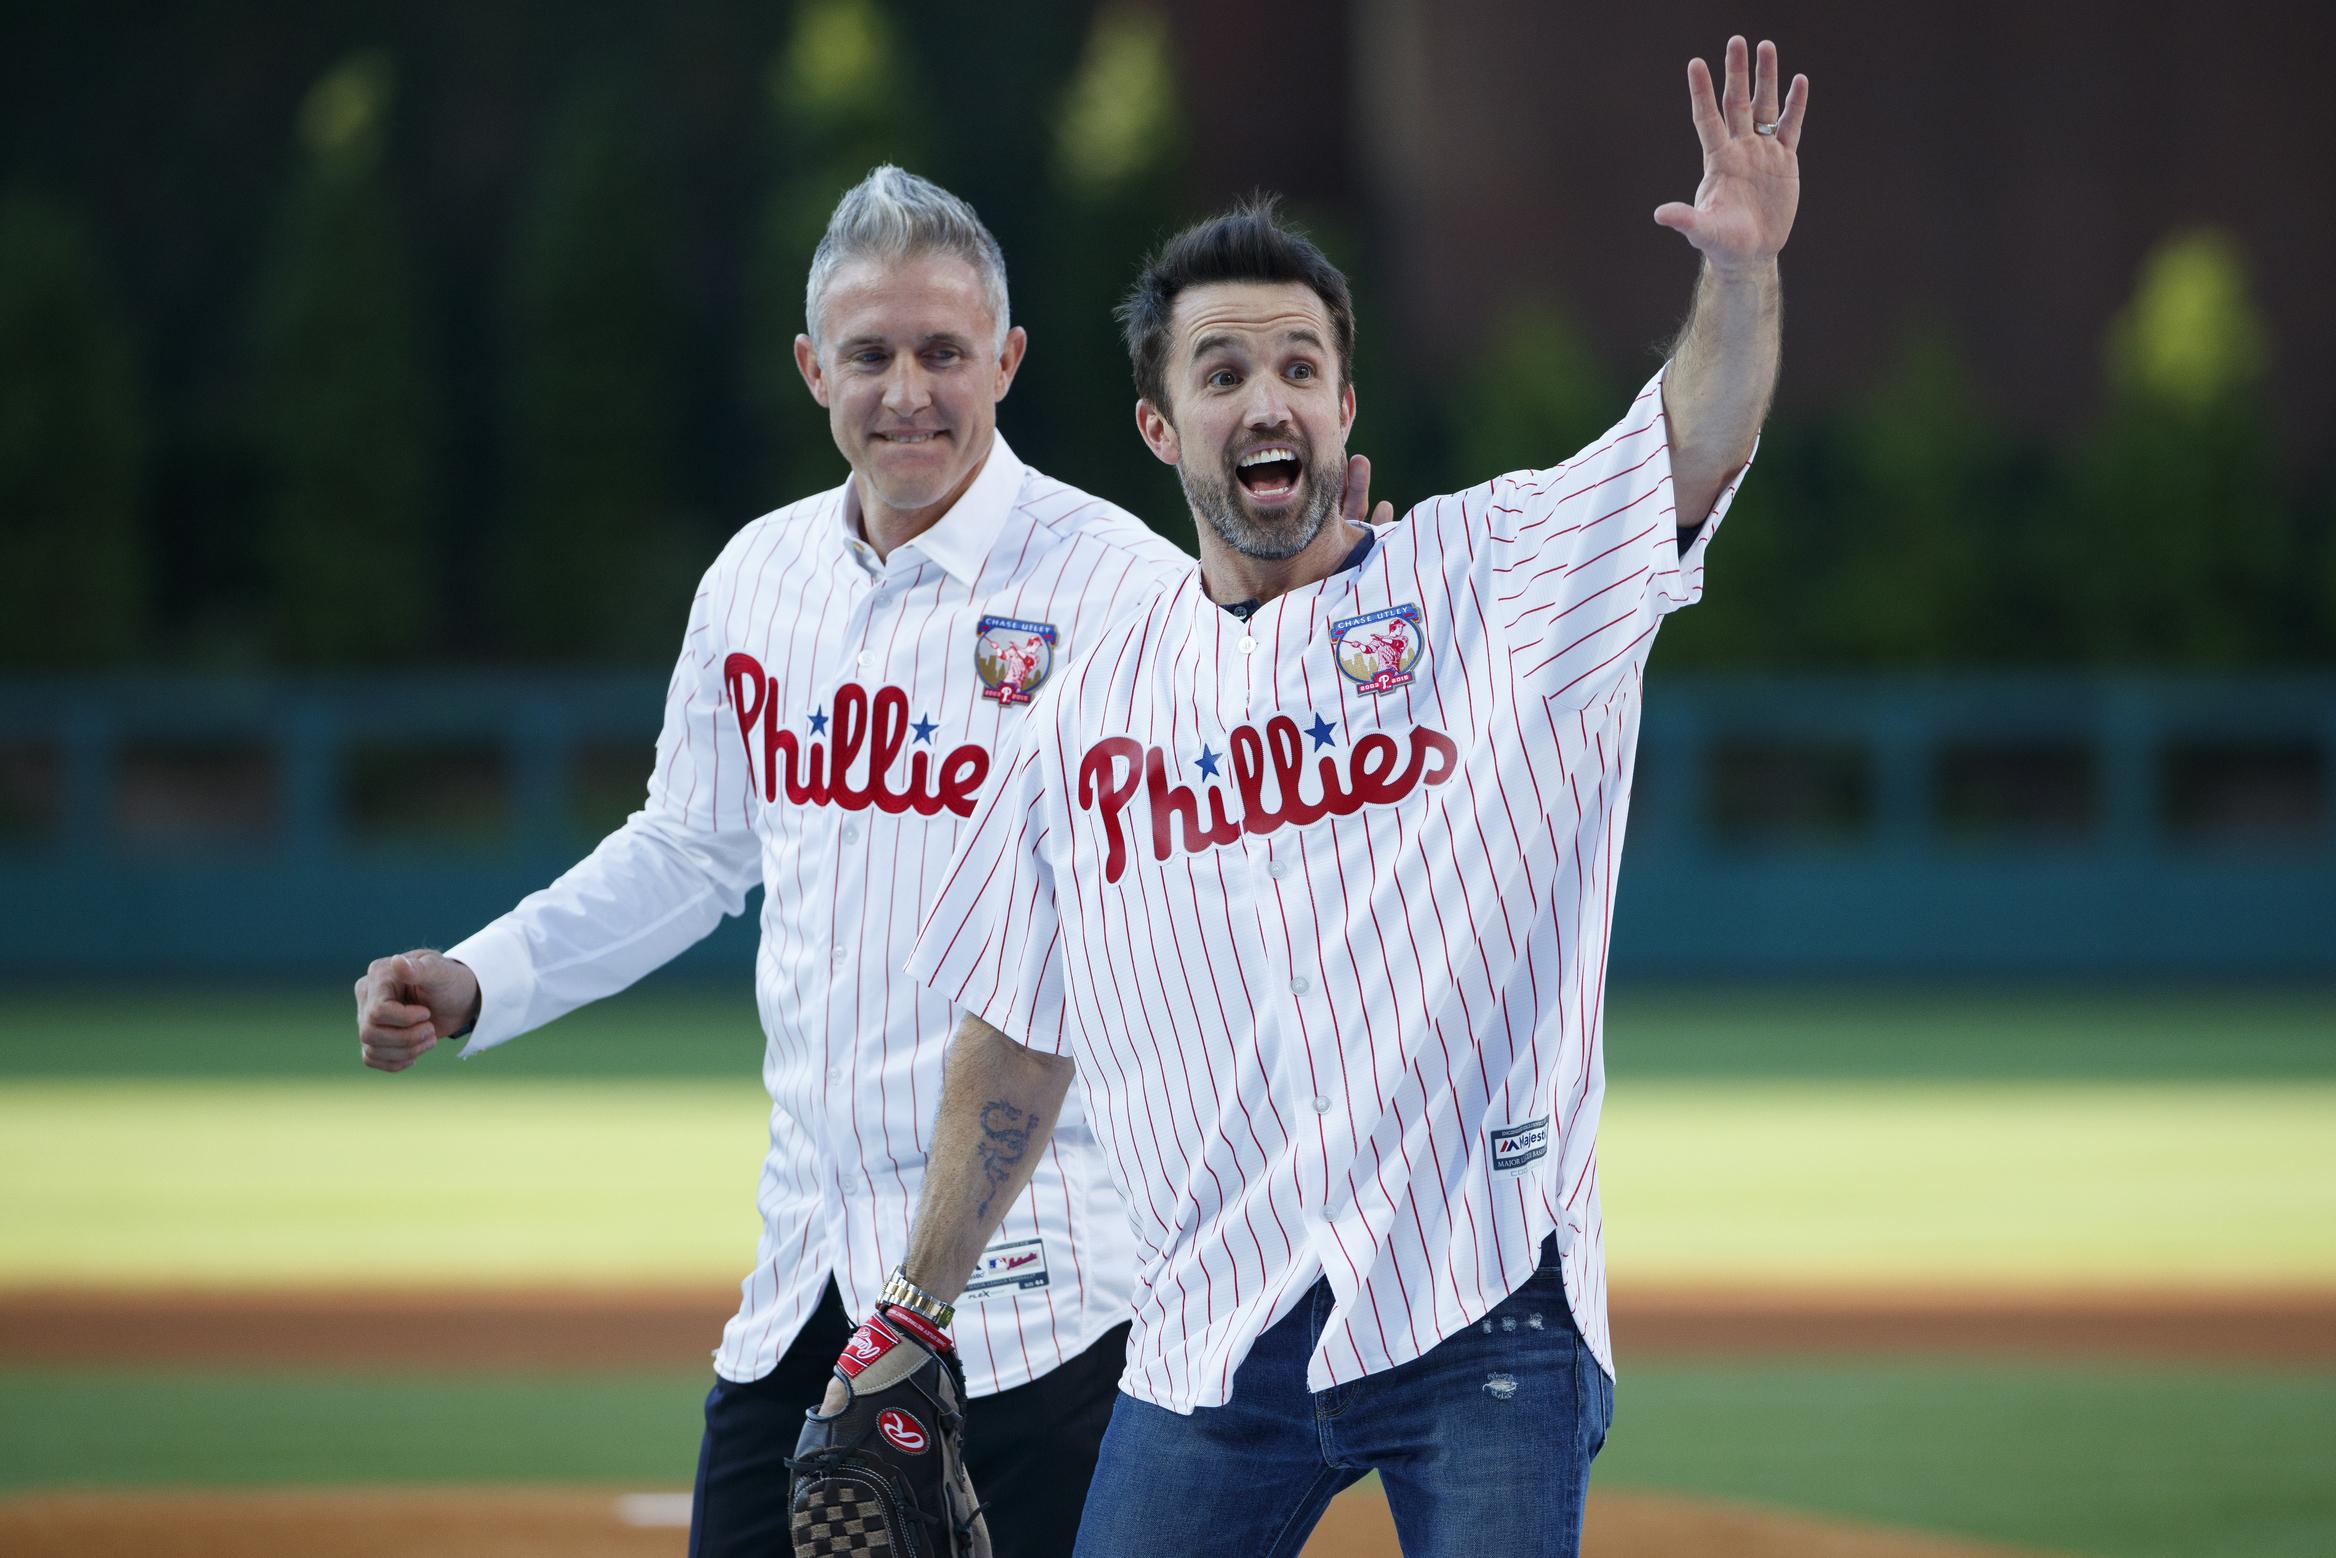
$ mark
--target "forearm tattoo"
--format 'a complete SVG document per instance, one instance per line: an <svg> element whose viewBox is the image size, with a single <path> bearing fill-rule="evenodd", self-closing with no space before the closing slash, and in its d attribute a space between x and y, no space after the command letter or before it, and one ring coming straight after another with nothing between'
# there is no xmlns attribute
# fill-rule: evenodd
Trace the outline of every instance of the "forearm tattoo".
<svg viewBox="0 0 2336 1558"><path fill-rule="evenodd" d="M1029 1148L1030 1140L1041 1122L1038 1114L1022 1110L1006 1101L995 1098L984 1105L981 1114L981 1138L977 1149L988 1187L976 1215L987 1218L998 1190L1012 1179Z"/></svg>

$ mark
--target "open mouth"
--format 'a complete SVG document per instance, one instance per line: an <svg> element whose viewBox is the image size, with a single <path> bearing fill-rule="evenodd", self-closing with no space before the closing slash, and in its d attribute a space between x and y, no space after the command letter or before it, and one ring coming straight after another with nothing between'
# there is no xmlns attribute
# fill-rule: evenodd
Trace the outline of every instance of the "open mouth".
<svg viewBox="0 0 2336 1558"><path fill-rule="evenodd" d="M1236 463L1235 474L1244 491L1253 498L1267 502L1286 499L1297 490L1302 474L1302 463L1295 449L1289 445L1273 444L1260 446L1242 455Z"/></svg>
<svg viewBox="0 0 2336 1558"><path fill-rule="evenodd" d="M874 435L877 440L904 447L916 447L926 445L948 437L946 430L912 431L880 432Z"/></svg>

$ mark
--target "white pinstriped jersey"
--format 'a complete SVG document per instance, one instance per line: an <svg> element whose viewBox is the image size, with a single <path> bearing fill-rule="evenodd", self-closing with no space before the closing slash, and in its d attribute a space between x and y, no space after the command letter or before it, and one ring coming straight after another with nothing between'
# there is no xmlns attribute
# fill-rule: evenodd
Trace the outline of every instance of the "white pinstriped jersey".
<svg viewBox="0 0 2336 1558"><path fill-rule="evenodd" d="M1026 691L1043 685L1054 658L1097 639L1107 623L1195 565L1124 512L1023 466L1000 437L969 491L936 525L880 562L861 539L851 483L756 520L729 542L695 598L644 807L558 882L448 952L478 973L484 1009L466 1056L623 988L697 941L764 885L756 985L771 1100L770 1148L756 1197L764 1226L755 1266L714 1360L720 1376L741 1382L767 1375L818 1303L832 1270L849 1313L871 1310L886 1272L904 1255L955 1010L898 972L1001 744L1034 717ZM1074 1116L1057 1133L960 1306L955 1332L973 1395L1020 1385L1079 1353L1128 1316L1134 1253L1127 1222L1091 1132Z"/></svg>
<svg viewBox="0 0 2336 1558"><path fill-rule="evenodd" d="M1556 1232L1568 1299L1586 1339L1610 1371L1595 1135L1603 1089L1601 993L1647 653L1663 615L1700 597L1704 552L1734 491L1732 484L1683 556L1677 536L1659 374L1611 432L1562 468L1513 474L1415 508L1357 566L1268 602L1246 625L1205 598L1194 575L1094 642L1013 747L938 896L909 970L1013 1038L1076 1058L1087 1111L1129 1203L1142 1258L1124 1390L1173 1411L1222 1404L1249 1346L1322 1275L1337 1303L1307 1373L1316 1390L1404 1363L1478 1319L1531 1275L1543 1236Z"/></svg>

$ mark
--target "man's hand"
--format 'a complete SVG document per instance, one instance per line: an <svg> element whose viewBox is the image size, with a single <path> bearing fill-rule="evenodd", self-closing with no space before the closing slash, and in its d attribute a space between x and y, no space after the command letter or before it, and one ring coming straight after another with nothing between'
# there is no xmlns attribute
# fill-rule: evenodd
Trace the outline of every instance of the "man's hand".
<svg viewBox="0 0 2336 1558"><path fill-rule="evenodd" d="M846 1554L886 1554L893 1558L990 1558L989 1534L963 1461L965 1385L953 1343L943 1330L912 1310L882 1304L846 1343L823 1409L806 1417L789 1467L794 1477L790 1523L795 1558L826 1558Z"/></svg>
<svg viewBox="0 0 2336 1558"><path fill-rule="evenodd" d="M375 960L354 986L358 1029L364 1065L388 1072L402 1071L435 1046L439 1038L467 1031L478 1019L481 997L478 981L467 966L428 949L421 949Z"/></svg>
<svg viewBox="0 0 2336 1558"><path fill-rule="evenodd" d="M1670 202L1655 210L1654 220L1685 235L1717 272L1740 272L1769 264L1784 246L1795 217L1799 193L1797 149L1810 86L1806 76L1795 76L1779 112L1777 50L1765 39L1758 46L1756 75L1748 66L1746 40L1738 35L1727 43L1725 93L1715 100L1710 72L1700 57L1688 63L1691 113L1704 156L1704 173L1692 205Z"/></svg>
<svg viewBox="0 0 2336 1558"><path fill-rule="evenodd" d="M1346 521L1356 524L1368 523L1375 527L1393 523L1394 511L1391 502L1381 501L1374 511L1370 504L1369 491L1371 464L1367 457L1358 454L1349 456L1340 514Z"/></svg>

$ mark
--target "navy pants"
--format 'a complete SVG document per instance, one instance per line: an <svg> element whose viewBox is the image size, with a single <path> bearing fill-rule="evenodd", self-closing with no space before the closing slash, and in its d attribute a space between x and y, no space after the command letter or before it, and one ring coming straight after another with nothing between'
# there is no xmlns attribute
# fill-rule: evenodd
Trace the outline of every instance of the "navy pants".
<svg viewBox="0 0 2336 1558"><path fill-rule="evenodd" d="M1077 1558L1145 1558L1171 1551L1183 1558L1293 1558L1335 1493L1375 1470L1381 1477L1403 1551L1410 1558L1571 1558L1578 1550L1590 1464L1604 1440L1613 1407L1612 1384L1571 1321L1552 1246L1546 1246L1542 1269L1481 1321L1442 1341L1414 1361L1316 1394L1306 1387L1306 1364L1333 1307L1328 1282L1320 1282L1260 1338L1234 1374L1229 1402L1183 1415L1122 1395L1113 1414L1076 1546Z"/></svg>
<svg viewBox="0 0 2336 1558"><path fill-rule="evenodd" d="M1128 1327L1122 1324L1076 1358L1028 1384L971 1401L967 1413L967 1465L988 1520L995 1558L1062 1558L1072 1547L1100 1441L1109 1422L1124 1361ZM770 1374L746 1385L718 1379L705 1402L705 1426L694 1489L689 1558L769 1558L789 1552L790 1477L783 1460L793 1453L807 1411L818 1405L852 1326L832 1282L818 1309Z"/></svg>

